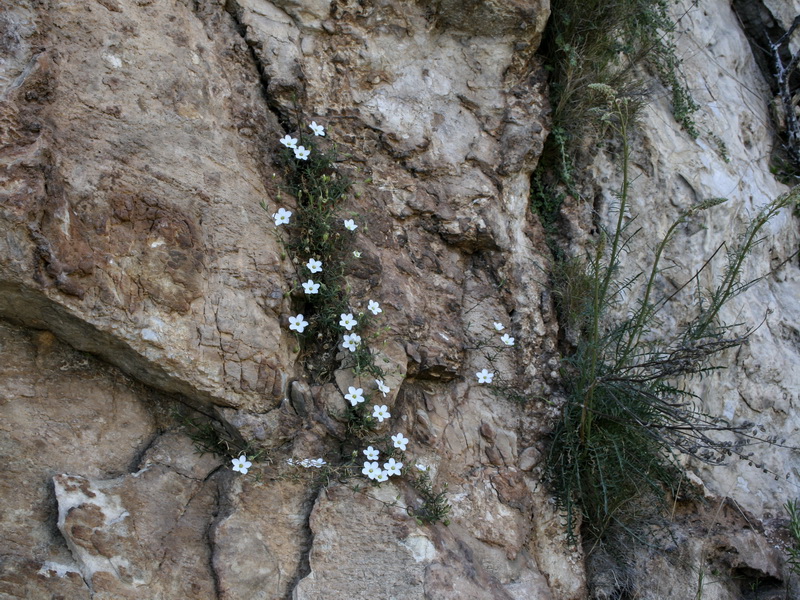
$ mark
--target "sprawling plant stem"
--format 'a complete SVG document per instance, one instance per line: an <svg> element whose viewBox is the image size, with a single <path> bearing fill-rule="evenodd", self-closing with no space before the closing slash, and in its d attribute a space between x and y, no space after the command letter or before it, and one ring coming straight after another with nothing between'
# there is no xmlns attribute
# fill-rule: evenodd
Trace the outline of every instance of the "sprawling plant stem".
<svg viewBox="0 0 800 600"><path fill-rule="evenodd" d="M599 537L611 525L626 527L630 517L659 506L669 493L675 494L684 474L677 458L682 453L715 465L731 454L742 455L745 439L740 436L752 423L732 424L699 411L694 405L695 397L676 383L679 379L712 369L711 357L747 341L747 333L735 335L731 326L719 322L721 307L758 280L740 281L746 259L760 240L764 226L782 209L798 202L800 187L762 208L739 237L727 247L727 265L718 284L700 298L696 313L685 327L671 335L650 339L660 311L689 283L696 280L700 272L694 274L678 292L654 300L663 255L682 222L724 201L718 198L702 202L680 215L657 245L650 269L622 282L618 276L623 253L636 232L629 234L626 213L630 193L628 136L633 112L626 99L607 86L599 85L594 88L606 97L607 107L603 119L621 139L621 184L615 229L610 233L602 232L587 257L582 271L573 267L556 270L571 274L578 284L558 278L556 283L574 291L556 293L558 298L582 289L585 297L570 300L569 307L582 313L566 320L578 324L580 335L573 353L565 359L563 372L568 399L554 434L549 460L550 474L562 506L566 511L570 533L574 534L575 518L580 513L587 533ZM610 323L608 308L618 305L621 293L646 276L639 299L622 322Z"/></svg>

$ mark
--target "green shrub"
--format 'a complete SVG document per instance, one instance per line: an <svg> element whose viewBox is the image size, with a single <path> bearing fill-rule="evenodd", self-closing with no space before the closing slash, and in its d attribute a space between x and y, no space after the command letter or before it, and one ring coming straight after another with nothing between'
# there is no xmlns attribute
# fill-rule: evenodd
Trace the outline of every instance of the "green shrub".
<svg viewBox="0 0 800 600"><path fill-rule="evenodd" d="M664 506L665 499L676 496L684 473L677 459L681 453L717 465L731 454L742 455L742 438L726 439L724 433L739 434L752 427L751 422L735 425L704 413L695 406L696 398L679 385L680 379L714 368L710 359L726 349L742 344L748 336L719 321L719 312L726 303L755 282L740 280L745 259L760 241L762 228L783 208L797 203L800 187L763 208L727 249L727 266L714 288L699 296L695 312L689 323L672 335L657 337L650 335L676 294L658 297L656 290L664 253L681 224L723 201L715 198L683 212L657 246L651 270L620 281L621 258L633 235L624 219L629 199L628 136L633 114L626 99L607 86L592 86L607 102L603 120L622 140L622 179L615 230L601 233L587 257L559 263L554 272L555 296L563 322L575 332L575 350L563 361L562 378L568 398L554 432L548 458L549 474L558 499L567 516L570 535L576 534L576 516L581 515L586 533L600 538L611 525L627 527L631 516ZM631 294L633 281L642 279L642 292L621 322L611 322L608 309L619 304L622 294ZM697 280L696 273L685 285Z"/></svg>

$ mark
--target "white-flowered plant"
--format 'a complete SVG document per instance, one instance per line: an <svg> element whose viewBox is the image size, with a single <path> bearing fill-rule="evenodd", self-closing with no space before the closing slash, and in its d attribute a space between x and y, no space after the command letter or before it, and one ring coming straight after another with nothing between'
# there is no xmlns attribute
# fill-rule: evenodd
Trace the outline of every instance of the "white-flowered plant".
<svg viewBox="0 0 800 600"><path fill-rule="evenodd" d="M361 337L357 334L353 333L354 334L345 334L344 339L343 346L352 352L356 351L357 347L362 341Z"/></svg>
<svg viewBox="0 0 800 600"><path fill-rule="evenodd" d="M353 329L357 325L357 321L354 318L352 313L342 313L340 316L340 321L339 325L343 327L349 331Z"/></svg>
<svg viewBox="0 0 800 600"><path fill-rule="evenodd" d="M310 150L301 145L301 146L294 148L294 153L296 158L300 160L307 160L310 154Z"/></svg>
<svg viewBox="0 0 800 600"><path fill-rule="evenodd" d="M351 406L355 406L365 401L365 399L363 396L363 388L356 388L350 385L348 389L348 393L344 396L351 404Z"/></svg>
<svg viewBox="0 0 800 600"><path fill-rule="evenodd" d="M386 405L373 405L373 412L372 416L382 423L385 419L389 419L391 416Z"/></svg>
<svg viewBox="0 0 800 600"><path fill-rule="evenodd" d="M426 472L428 471L428 467L425 465L421 463L417 463L416 465L416 469L421 472Z"/></svg>
<svg viewBox="0 0 800 600"><path fill-rule="evenodd" d="M284 138L280 139L280 143L286 147L292 149L296 148L296 146L298 139L294 138L287 134Z"/></svg>
<svg viewBox="0 0 800 600"><path fill-rule="evenodd" d="M378 459L379 455L379 451L370 446L362 452L369 461L374 461Z"/></svg>
<svg viewBox="0 0 800 600"><path fill-rule="evenodd" d="M248 469L252 466L252 462L248 461L246 456L242 455L237 458L232 459L233 466L232 469L244 475L248 473Z"/></svg>
<svg viewBox="0 0 800 600"><path fill-rule="evenodd" d="M327 464L325 460L321 458L316 458L318 459L314 459L310 460L310 467L319 468L320 468Z"/></svg>
<svg viewBox="0 0 800 600"><path fill-rule="evenodd" d="M515 340L515 338L508 335L508 333L505 333L501 338L501 340L505 345L510 346L514 346Z"/></svg>
<svg viewBox="0 0 800 600"><path fill-rule="evenodd" d="M314 273L322 272L322 261L312 258L311 257L305 265L308 270L313 274Z"/></svg>
<svg viewBox="0 0 800 600"><path fill-rule="evenodd" d="M381 483L387 481L389 477L389 474L385 471L382 470L378 475L374 478L376 482Z"/></svg>
<svg viewBox="0 0 800 600"><path fill-rule="evenodd" d="M375 379L376 384L378 389L383 395L385 398L386 394L390 392L390 388L386 385L385 384L383 380L379 379Z"/></svg>
<svg viewBox="0 0 800 600"><path fill-rule="evenodd" d="M309 279L308 281L302 284L303 289L306 294L315 294L319 293L320 284L313 281L313 280Z"/></svg>
<svg viewBox="0 0 800 600"><path fill-rule="evenodd" d="M325 136L325 131L323 126L319 125L314 121L313 120L309 126L315 136Z"/></svg>
<svg viewBox="0 0 800 600"><path fill-rule="evenodd" d="M352 253L352 255L356 258L361 258L362 254L360 251L354 250Z"/></svg>
<svg viewBox="0 0 800 600"><path fill-rule="evenodd" d="M377 478L381 472L381 470L378 462L364 462L364 466L361 473L373 480Z"/></svg>
<svg viewBox="0 0 800 600"><path fill-rule="evenodd" d="M276 226L284 225L289 223L290 218L293 213L285 208L280 208L277 212L272 215Z"/></svg>
<svg viewBox="0 0 800 600"><path fill-rule="evenodd" d="M304 314L297 314L299 315L289 317L289 329L296 331L301 334L309 323L304 320Z"/></svg>
<svg viewBox="0 0 800 600"><path fill-rule="evenodd" d="M479 383L484 384L491 384L495 373L493 373L484 368L482 371L476 373L477 378Z"/></svg>
<svg viewBox="0 0 800 600"><path fill-rule="evenodd" d="M407 445L409 440L401 433L397 433L397 434L390 437L393 443L394 448L396 448L402 451L406 451Z"/></svg>
<svg viewBox="0 0 800 600"><path fill-rule="evenodd" d="M356 230L358 226L354 221L353 219L346 219L348 220L344 220L344 227L350 231L354 231Z"/></svg>
<svg viewBox="0 0 800 600"><path fill-rule="evenodd" d="M382 310L378 302L377 302L373 300L369 300L368 305L368 309L373 315L377 315L382 312Z"/></svg>
<svg viewBox="0 0 800 600"><path fill-rule="evenodd" d="M397 462L394 458L390 458L388 462L384 463L383 467L388 476L401 475L401 470L403 466L403 463Z"/></svg>
<svg viewBox="0 0 800 600"><path fill-rule="evenodd" d="M499 331L503 331L505 328L503 324L499 322L495 322L493 323L495 330Z"/></svg>

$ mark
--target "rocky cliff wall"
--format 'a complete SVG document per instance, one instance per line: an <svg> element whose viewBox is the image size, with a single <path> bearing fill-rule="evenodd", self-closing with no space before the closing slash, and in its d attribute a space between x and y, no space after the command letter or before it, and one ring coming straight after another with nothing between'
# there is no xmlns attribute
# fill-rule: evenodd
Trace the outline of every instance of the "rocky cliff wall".
<svg viewBox="0 0 800 600"><path fill-rule="evenodd" d="M589 596L582 550L571 546L543 479L544 437L556 415L558 327L546 282L550 256L538 221L528 208L529 181L550 126L545 72L536 53L550 10L547 0L429 1L243 0L239 1L103 0L73 3L25 0L5 6L1 19L0 118L3 133L0 226L0 344L3 350L0 452L4 460L0 598L452 598L577 599ZM420 525L407 512L420 495L400 479L374 487L313 479L314 469L290 468L285 460L322 457L333 464L342 458L344 395L354 381L342 372L328 382L311 379L288 320L302 303L297 271L278 240L273 211L299 208L285 190L278 139L313 120L326 126L326 139L338 144L339 168L356 183L343 208L359 225L347 277L353 312L365 311L368 298L381 302L382 345L391 391L383 401L393 416L378 432L406 434L414 460L428 465L437 491L447 484L451 524ZM683 231L677 260L689 271L748 213L785 190L770 176L767 160L774 137L767 111L769 93L728 3L709 0L690 7L680 24L688 82L704 107L702 126L725 141L729 163L703 138L693 142L672 122L666 101L655 95L635 142L635 212L646 231L658 236L682 207L708 196L727 196L731 202ZM797 455L772 448L765 451L766 474L737 462L727 469L694 469L707 488L710 508L686 509L672 554L645 553L631 569L642 598L693 598L699 571L710 564L728 576L706 586L704 598L736 598L758 577L780 586L787 577L771 526L785 500L797 494ZM796 260L739 299L728 316L758 323L767 308L774 311L724 372L702 381L711 411L755 421L786 439L797 438L798 276ZM242 477L225 461L197 454L182 418L209 415L231 445L251 440L266 459ZM494 338L497 321L517 340L495 365L517 392L532 399L524 405L499 397L477 382L474 374L487 366L480 341ZM797 249L797 222L782 214L750 263L756 277ZM594 178L598 199L610 198L619 179L611 157L598 156ZM630 268L648 259L647 236L628 256ZM590 572L614 577L611 567Z"/></svg>

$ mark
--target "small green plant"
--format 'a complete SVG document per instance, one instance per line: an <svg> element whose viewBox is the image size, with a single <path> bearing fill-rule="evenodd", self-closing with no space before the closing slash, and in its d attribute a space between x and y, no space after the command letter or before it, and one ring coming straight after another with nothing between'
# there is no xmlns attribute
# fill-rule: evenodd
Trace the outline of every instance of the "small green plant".
<svg viewBox="0 0 800 600"><path fill-rule="evenodd" d="M789 532L791 539L791 544L787 550L788 555L787 564L791 572L796 575L800 576L800 505L796 499L785 502L784 507L789 516Z"/></svg>
<svg viewBox="0 0 800 600"><path fill-rule="evenodd" d="M752 427L752 423L732 424L704 413L695 406L695 397L679 385L679 379L712 370L711 358L727 349L741 345L749 334L734 335L733 328L719 321L721 307L756 282L740 280L746 258L760 241L762 228L782 209L797 203L799 188L764 207L735 241L727 246L727 266L714 288L697 296L697 310L688 323L670 337L651 336L661 313L682 289L666 297L656 293L664 253L682 224L723 201L717 198L701 203L680 215L657 246L650 271L620 282L621 257L635 232L629 232L632 220L625 221L629 197L629 129L634 113L626 98L608 86L598 85L592 88L604 96L606 106L602 119L621 139L622 188L619 192L615 230L602 232L584 259L574 259L555 269L556 296L562 316L577 338L573 352L563 360L562 377L568 398L553 434L548 460L549 473L560 505L565 511L569 535L575 535L576 517L580 514L586 532L598 540L611 525L626 528L633 519L643 519L650 509L664 509L666 498L677 496L684 472L677 458L682 453L716 465L732 454L743 456L743 438L723 439L719 434L742 434ZM628 309L628 316L617 323L608 319L609 308L617 306L623 294L630 294L636 281L641 280L641 295ZM683 287L697 280L697 273Z"/></svg>
<svg viewBox="0 0 800 600"><path fill-rule="evenodd" d="M438 493L434 489L426 467L423 471L418 464L419 474L411 477L409 482L419 495L421 500L421 505L417 507L407 506L407 512L420 524L429 524L441 522L446 526L450 524L448 518L451 508L446 496L446 483Z"/></svg>
<svg viewBox="0 0 800 600"><path fill-rule="evenodd" d="M670 1L666 0L553 0L551 7L551 15L541 49L548 72L553 126L532 179L531 192L532 209L538 215L547 232L552 234L563 202L567 196L579 197L574 172L583 155L592 152L608 127L602 120L602 101L592 89L593 84L608 85L626 95L628 109L635 113L650 93L635 67L642 65L652 70L671 96L673 117L692 138L699 137L699 131L693 117L698 108L681 74L681 62L677 55L675 37L676 21L670 17Z"/></svg>

